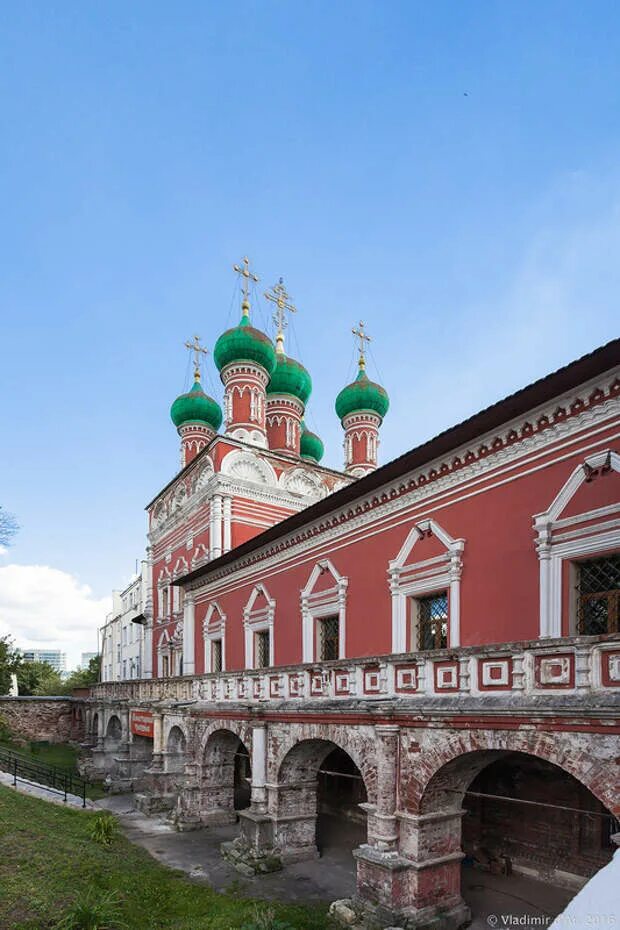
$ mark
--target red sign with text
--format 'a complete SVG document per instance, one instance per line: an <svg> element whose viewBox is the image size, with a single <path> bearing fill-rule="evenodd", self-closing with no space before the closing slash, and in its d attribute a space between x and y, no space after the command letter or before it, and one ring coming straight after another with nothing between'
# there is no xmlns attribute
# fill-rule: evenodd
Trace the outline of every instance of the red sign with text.
<svg viewBox="0 0 620 930"><path fill-rule="evenodd" d="M136 735L152 738L154 733L153 720L153 716L151 712L143 711L133 711L131 714L131 732Z"/></svg>

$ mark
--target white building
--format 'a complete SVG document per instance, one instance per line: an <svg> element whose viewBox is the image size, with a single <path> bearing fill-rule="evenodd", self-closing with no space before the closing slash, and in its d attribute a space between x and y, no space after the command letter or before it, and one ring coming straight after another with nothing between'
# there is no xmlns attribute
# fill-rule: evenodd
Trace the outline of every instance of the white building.
<svg viewBox="0 0 620 930"><path fill-rule="evenodd" d="M101 629L102 681L116 681L151 677L151 633L146 624L151 611L148 562L142 560L140 573L122 592L112 591L113 605L112 612L107 616L105 625Z"/></svg>
<svg viewBox="0 0 620 930"><path fill-rule="evenodd" d="M80 668L84 669L88 666L90 661L97 656L97 652L81 652Z"/></svg>
<svg viewBox="0 0 620 930"><path fill-rule="evenodd" d="M62 675L66 673L67 669L67 662L66 653L56 649L31 649L22 651L23 660L30 662L44 662L49 664L56 671Z"/></svg>

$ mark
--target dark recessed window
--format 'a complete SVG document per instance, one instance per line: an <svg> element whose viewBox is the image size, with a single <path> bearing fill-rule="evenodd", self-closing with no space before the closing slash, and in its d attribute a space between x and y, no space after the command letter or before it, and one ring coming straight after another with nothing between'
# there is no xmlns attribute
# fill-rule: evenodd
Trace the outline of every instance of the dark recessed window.
<svg viewBox="0 0 620 930"><path fill-rule="evenodd" d="M334 660L339 658L339 618L335 616L320 619L317 622L318 656L319 660L325 661Z"/></svg>
<svg viewBox="0 0 620 930"><path fill-rule="evenodd" d="M268 630L264 630L256 633L254 642L255 646L255 667L259 668L264 667L268 667L270 664L270 634Z"/></svg>
<svg viewBox="0 0 620 930"><path fill-rule="evenodd" d="M418 649L423 650L438 649L447 647L448 641L448 596L446 590L433 595L417 599L417 617Z"/></svg>
<svg viewBox="0 0 620 930"><path fill-rule="evenodd" d="M595 635L619 632L620 584L620 553L611 556L577 563L578 579L577 594L577 628L579 633L585 635Z"/></svg>

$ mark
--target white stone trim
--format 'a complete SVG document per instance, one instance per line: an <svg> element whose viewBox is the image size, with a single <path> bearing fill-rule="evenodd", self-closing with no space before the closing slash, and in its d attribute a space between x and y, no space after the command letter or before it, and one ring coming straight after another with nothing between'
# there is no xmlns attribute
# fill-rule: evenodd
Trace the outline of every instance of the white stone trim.
<svg viewBox="0 0 620 930"><path fill-rule="evenodd" d="M221 640L222 660L222 672L226 670L226 616L217 602L213 602L209 607L203 621L204 661L205 673L210 673L213 671L212 667L212 642L215 640Z"/></svg>
<svg viewBox="0 0 620 930"><path fill-rule="evenodd" d="M462 561L465 539L454 539L434 519L426 519L418 522L409 532L396 558L390 561L388 567L389 584L392 600L392 653L403 653L407 651L407 598L430 594L441 588L449 589L449 648L460 646L460 582L462 570ZM437 538L446 549L445 555L417 562L407 562L418 541L429 534Z"/></svg>
<svg viewBox="0 0 620 930"><path fill-rule="evenodd" d="M346 598L349 578L341 575L329 559L324 559L317 562L313 568L306 584L300 593L302 626L302 662L313 662L319 660L315 654L315 630L316 620L328 616L338 615L339 621L339 659L346 658ZM313 593L318 578L327 571L332 575L335 583L333 587Z"/></svg>
<svg viewBox="0 0 620 930"><path fill-rule="evenodd" d="M254 634L261 631L268 630L270 635L269 640L269 666L274 666L274 626L276 602L270 596L265 586L260 582L253 589L249 599L243 611L243 616L245 648L245 668L255 668L254 643ZM257 610L253 609L257 599L262 593L267 601L266 607Z"/></svg>
<svg viewBox="0 0 620 930"><path fill-rule="evenodd" d="M615 521L604 521L605 517L618 511L616 507L609 506L561 520L560 516L586 479L588 469L598 469L608 465L611 470L620 473L620 455L611 449L605 449L586 457L573 471L554 499L548 510L533 517L534 528L537 534L536 547L539 559L539 595L540 601L539 634L540 638L561 636L563 608L562 597L562 573L563 561L586 556L597 552L620 549L620 529ZM580 530L558 534L557 530L586 521L593 521L598 519L599 523ZM575 632L571 628L569 636Z"/></svg>

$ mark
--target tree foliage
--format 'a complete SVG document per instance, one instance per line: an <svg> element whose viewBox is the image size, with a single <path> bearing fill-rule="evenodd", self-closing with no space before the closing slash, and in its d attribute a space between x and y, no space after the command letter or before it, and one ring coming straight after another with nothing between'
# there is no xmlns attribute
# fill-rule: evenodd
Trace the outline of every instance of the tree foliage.
<svg viewBox="0 0 620 930"><path fill-rule="evenodd" d="M48 662L26 661L9 636L0 637L0 694L8 694L11 682L11 674L16 674L19 694L25 696L53 696L70 694L74 688L88 687L99 680L100 662L99 656L93 657L86 668L73 670L65 679Z"/></svg>

